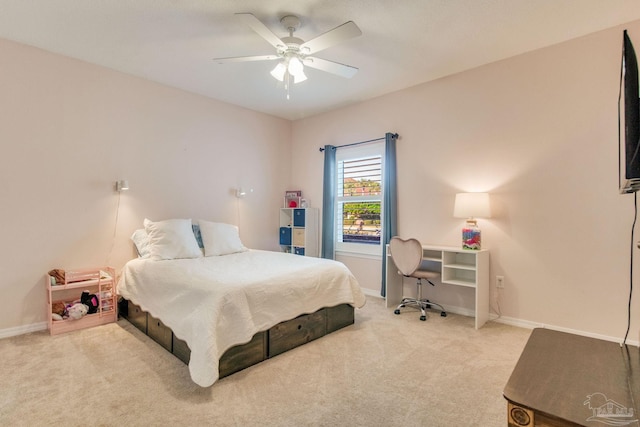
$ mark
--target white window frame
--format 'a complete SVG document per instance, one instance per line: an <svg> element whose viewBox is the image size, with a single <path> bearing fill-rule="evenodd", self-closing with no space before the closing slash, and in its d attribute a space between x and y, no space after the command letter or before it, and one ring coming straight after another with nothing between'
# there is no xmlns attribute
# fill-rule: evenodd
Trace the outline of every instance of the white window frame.
<svg viewBox="0 0 640 427"><path fill-rule="evenodd" d="M383 184L385 176L385 145L383 141L350 147L343 147L338 149L336 153L336 175L340 172L338 165L340 161L361 159L369 157L380 156L381 160L381 194L377 196L356 197L352 196L348 197L340 197L338 189L341 182L340 176L336 176L336 180L335 214L335 228L334 241L336 254L352 255L378 258L382 256L382 241L378 245L367 243L342 242L341 239L343 227L343 215L341 207L343 202L375 201L379 201L381 210L380 215L381 227L383 227L384 221L383 215L384 209ZM381 236L383 235L381 228Z"/></svg>

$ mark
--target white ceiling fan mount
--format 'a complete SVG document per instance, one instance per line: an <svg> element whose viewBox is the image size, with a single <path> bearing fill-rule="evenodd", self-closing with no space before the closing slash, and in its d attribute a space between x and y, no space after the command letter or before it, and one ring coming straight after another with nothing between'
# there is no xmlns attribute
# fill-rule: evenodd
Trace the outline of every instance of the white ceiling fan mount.
<svg viewBox="0 0 640 427"><path fill-rule="evenodd" d="M289 36L280 38L284 45L279 45L278 51L278 55L283 58L292 57L297 57L301 60L305 60L305 52L300 47L305 41L292 35L300 27L301 23L298 17L294 15L288 15L283 17L280 21L284 28L289 32Z"/></svg>
<svg viewBox="0 0 640 427"><path fill-rule="evenodd" d="M283 17L282 17L280 21L280 22L288 32L294 32L300 27L301 23L300 20L297 16L293 15L287 15Z"/></svg>
<svg viewBox="0 0 640 427"><path fill-rule="evenodd" d="M284 83L288 99L289 82L298 83L308 79L304 73L304 66L306 66L350 79L358 70L358 68L336 62L309 56L346 40L359 36L363 33L353 21L349 21L306 42L299 38L294 36L294 32L301 26L300 19L294 15L287 15L281 18L280 22L288 33L286 37L279 38L251 13L237 13L236 16L242 20L275 48L277 53L270 55L218 58L214 60L219 63L258 61L271 60L280 60L271 72L271 76Z"/></svg>

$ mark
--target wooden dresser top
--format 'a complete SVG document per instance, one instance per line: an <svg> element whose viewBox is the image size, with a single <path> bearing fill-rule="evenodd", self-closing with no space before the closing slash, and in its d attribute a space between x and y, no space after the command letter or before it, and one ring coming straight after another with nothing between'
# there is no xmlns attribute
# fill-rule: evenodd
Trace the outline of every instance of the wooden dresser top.
<svg viewBox="0 0 640 427"><path fill-rule="evenodd" d="M581 425L623 425L638 426L640 415L640 353L637 347L561 332L544 329L534 329L504 390L504 397L511 402L557 418ZM608 424L609 420L618 424Z"/></svg>

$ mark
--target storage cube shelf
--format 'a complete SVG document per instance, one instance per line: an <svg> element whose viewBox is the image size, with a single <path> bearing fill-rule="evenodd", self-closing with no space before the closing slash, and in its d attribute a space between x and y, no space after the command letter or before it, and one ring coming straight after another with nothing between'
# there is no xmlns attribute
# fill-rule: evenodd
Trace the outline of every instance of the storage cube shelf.
<svg viewBox="0 0 640 427"><path fill-rule="evenodd" d="M283 252L315 257L319 256L318 225L318 210L314 208L280 208L280 220L279 243Z"/></svg>
<svg viewBox="0 0 640 427"><path fill-rule="evenodd" d="M65 283L53 285L50 274L45 275L47 295L47 316L49 333L53 335L114 322L117 320L115 270L109 266L97 268L65 271ZM88 291L98 297L99 301L98 311L92 314L88 314L77 320L69 319L54 321L52 317L52 306L54 302L72 303L80 298L83 291Z"/></svg>

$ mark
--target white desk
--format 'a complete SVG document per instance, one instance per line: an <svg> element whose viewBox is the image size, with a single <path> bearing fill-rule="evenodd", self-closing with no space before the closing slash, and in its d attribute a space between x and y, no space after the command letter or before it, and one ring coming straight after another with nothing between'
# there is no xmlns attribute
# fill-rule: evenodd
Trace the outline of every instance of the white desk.
<svg viewBox="0 0 640 427"><path fill-rule="evenodd" d="M441 275L441 283L472 288L475 290L475 328L478 329L484 325L489 318L489 250L472 251L454 247L423 245L423 260L439 264ZM387 257L386 262L386 307L395 307L400 303L403 297L403 277L399 273L392 259L389 244L386 248Z"/></svg>

